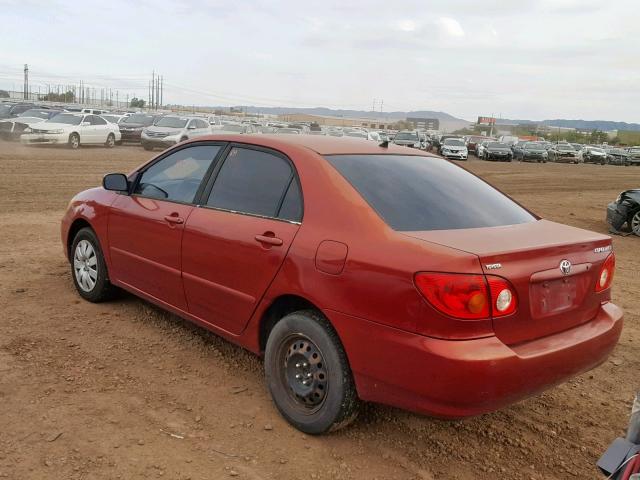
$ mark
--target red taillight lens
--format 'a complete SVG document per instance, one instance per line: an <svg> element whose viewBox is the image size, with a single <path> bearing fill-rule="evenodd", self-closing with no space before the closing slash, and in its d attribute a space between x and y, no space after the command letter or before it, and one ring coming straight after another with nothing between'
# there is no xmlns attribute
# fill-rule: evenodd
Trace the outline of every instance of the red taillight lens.
<svg viewBox="0 0 640 480"><path fill-rule="evenodd" d="M487 285L483 275L452 274L440 273L418 273L415 277L415 283L419 290L432 306L446 315L456 318L470 320L488 319L490 315L489 299Z"/></svg>
<svg viewBox="0 0 640 480"><path fill-rule="evenodd" d="M603 264L597 279L596 284L595 291L600 292L610 288L613 280L615 268L615 256L613 251L607 258Z"/></svg>
<svg viewBox="0 0 640 480"><path fill-rule="evenodd" d="M498 317L512 314L517 309L517 298L515 290L508 281L503 278L494 276L487 276L487 281L489 286L491 301L492 299L492 313L493 317Z"/></svg>

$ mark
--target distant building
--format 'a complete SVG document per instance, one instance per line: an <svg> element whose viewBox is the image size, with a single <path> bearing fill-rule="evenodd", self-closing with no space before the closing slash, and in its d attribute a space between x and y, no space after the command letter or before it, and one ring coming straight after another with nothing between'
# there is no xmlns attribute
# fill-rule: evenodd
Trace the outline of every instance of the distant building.
<svg viewBox="0 0 640 480"><path fill-rule="evenodd" d="M439 119L428 118L408 117L405 121L410 122L414 125L414 128L421 129L432 130L436 130L436 131L440 129L440 124Z"/></svg>

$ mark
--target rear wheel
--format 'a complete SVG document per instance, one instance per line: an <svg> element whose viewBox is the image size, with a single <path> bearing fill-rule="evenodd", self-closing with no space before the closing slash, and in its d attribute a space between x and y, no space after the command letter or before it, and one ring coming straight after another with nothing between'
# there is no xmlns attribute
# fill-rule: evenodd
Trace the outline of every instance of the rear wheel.
<svg viewBox="0 0 640 480"><path fill-rule="evenodd" d="M107 273L107 269L97 236L91 228L85 227L78 231L74 239L70 252L71 274L76 288L81 297L91 302L100 302L108 299L112 297L114 292L114 288L109 281Z"/></svg>
<svg viewBox="0 0 640 480"><path fill-rule="evenodd" d="M105 145L108 148L113 148L115 145L115 135L112 133L110 133L107 138Z"/></svg>
<svg viewBox="0 0 640 480"><path fill-rule="evenodd" d="M80 145L80 138L78 134L76 133L72 133L69 137L68 144L69 148L73 149L77 149Z"/></svg>
<svg viewBox="0 0 640 480"><path fill-rule="evenodd" d="M353 379L346 355L336 332L325 318L316 311L306 310L289 314L276 323L268 338L265 353L265 370L266 382L276 406L285 419L299 430L309 434L320 434L341 428L352 422L357 416L359 403Z"/></svg>

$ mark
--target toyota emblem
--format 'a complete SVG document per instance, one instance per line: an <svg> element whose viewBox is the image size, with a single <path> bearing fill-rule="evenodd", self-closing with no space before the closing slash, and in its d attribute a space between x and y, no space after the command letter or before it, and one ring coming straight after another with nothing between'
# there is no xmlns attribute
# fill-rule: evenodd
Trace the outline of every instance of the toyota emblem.
<svg viewBox="0 0 640 480"><path fill-rule="evenodd" d="M569 275L571 271L572 265L570 261L565 259L560 262L560 266L559 267L561 272L565 275Z"/></svg>

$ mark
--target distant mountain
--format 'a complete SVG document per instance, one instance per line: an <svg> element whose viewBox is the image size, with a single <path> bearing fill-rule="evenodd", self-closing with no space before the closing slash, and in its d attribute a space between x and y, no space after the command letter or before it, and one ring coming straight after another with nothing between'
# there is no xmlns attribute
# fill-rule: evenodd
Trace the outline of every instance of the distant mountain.
<svg viewBox="0 0 640 480"><path fill-rule="evenodd" d="M452 131L466 127L472 122L455 117L445 112L429 111L414 111L406 112L402 111L386 112L355 110L332 109L323 107L304 108L288 107L263 107L247 106L241 108L248 113L259 113L275 115L294 114L304 114L336 117L370 119L383 119L387 121L392 121L403 120L408 117L427 118L434 118L439 120L441 129L448 131Z"/></svg>
<svg viewBox="0 0 640 480"><path fill-rule="evenodd" d="M583 120L578 120L556 119L539 121L523 120L498 119L496 123L500 125L527 124L539 124L553 127L572 128L579 130L591 130L610 131L614 130L627 131L640 131L640 124L634 123L620 122L600 120L591 121Z"/></svg>

